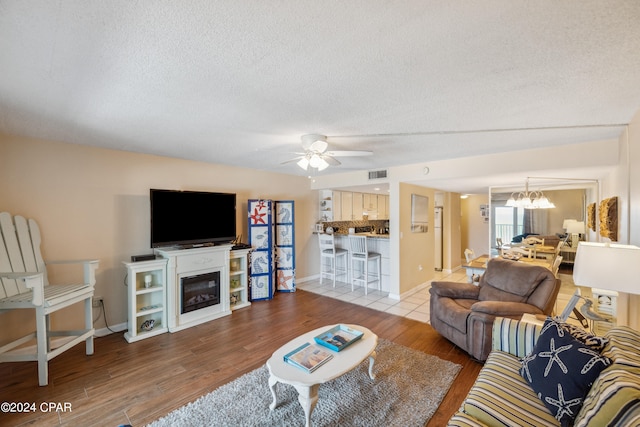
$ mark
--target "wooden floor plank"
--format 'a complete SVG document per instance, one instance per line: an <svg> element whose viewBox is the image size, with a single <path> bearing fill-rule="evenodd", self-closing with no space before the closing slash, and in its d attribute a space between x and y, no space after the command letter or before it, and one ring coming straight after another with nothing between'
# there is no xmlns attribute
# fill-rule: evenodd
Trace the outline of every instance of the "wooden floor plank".
<svg viewBox="0 0 640 427"><path fill-rule="evenodd" d="M332 323L350 323L363 325L376 333L379 337L462 365L462 370L428 426L442 426L459 407L482 366L423 323L304 291L278 295L271 301L254 302L251 306L236 311L231 315L175 333L165 334L128 344L121 333L95 339L95 355L87 356L81 344L50 361L50 386L38 387L36 362L0 363L0 401L43 402L71 403L72 412L58 414L46 413L0 414L0 425L33 425L98 426L131 423L134 427L142 426L262 365L277 348L304 332Z"/></svg>

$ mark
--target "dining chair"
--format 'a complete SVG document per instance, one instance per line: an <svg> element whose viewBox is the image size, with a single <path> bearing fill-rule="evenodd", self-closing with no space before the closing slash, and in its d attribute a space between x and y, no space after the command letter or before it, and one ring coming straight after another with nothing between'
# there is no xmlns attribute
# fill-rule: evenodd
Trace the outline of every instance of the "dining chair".
<svg viewBox="0 0 640 427"><path fill-rule="evenodd" d="M464 253L466 262L469 263L475 258L475 254L473 250L468 248L464 250Z"/></svg>
<svg viewBox="0 0 640 427"><path fill-rule="evenodd" d="M512 247L508 252L507 250L507 254L518 254L526 256L528 258L532 259L533 257L531 248L517 247Z"/></svg>
<svg viewBox="0 0 640 427"><path fill-rule="evenodd" d="M537 237L530 236L524 239L523 238L523 243L527 244L528 245L535 245L537 244L545 246L544 245L544 239L537 238Z"/></svg>
<svg viewBox="0 0 640 427"><path fill-rule="evenodd" d="M347 282L349 281L348 258L348 250L341 248L335 248L334 234L319 234L320 260L320 283L321 285L325 276L333 280L333 287L335 287L336 277L339 272L337 263L339 259L343 259L342 264L344 268L340 270L340 274L343 274L347 276Z"/></svg>
<svg viewBox="0 0 640 427"><path fill-rule="evenodd" d="M373 276L378 285L378 290L381 290L381 254L368 251L367 236L361 236L349 235L349 250L350 258L351 278L352 292L354 289L354 285L361 283L365 291L366 296L368 292L369 278ZM370 261L375 263L375 274L370 274L369 265ZM361 274L356 274L356 272L361 272Z"/></svg>
<svg viewBox="0 0 640 427"><path fill-rule="evenodd" d="M563 257L561 256L556 256L556 257L553 262L552 267L552 271L555 276L558 277L558 273L560 264L562 263Z"/></svg>

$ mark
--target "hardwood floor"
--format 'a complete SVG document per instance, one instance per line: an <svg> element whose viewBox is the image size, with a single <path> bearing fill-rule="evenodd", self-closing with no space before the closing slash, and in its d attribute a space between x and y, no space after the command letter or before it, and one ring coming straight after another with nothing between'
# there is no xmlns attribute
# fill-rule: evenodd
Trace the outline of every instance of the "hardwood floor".
<svg viewBox="0 0 640 427"><path fill-rule="evenodd" d="M142 426L188 403L245 373L262 366L274 350L304 332L332 323L347 323L360 324L374 331L379 337L462 365L462 370L428 426L442 426L459 407L478 374L481 364L470 359L465 353L443 338L427 324L300 290L291 294L279 294L271 301L254 302L252 306L235 311L232 315L176 333L168 333L128 345L121 333L95 339L95 355L85 356L84 345L75 346L49 363L49 386L38 387L36 362L0 364L0 402L35 403L37 411L17 414L0 413L0 426L38 425L93 426L116 426L127 423L135 427ZM55 413L41 410L41 403L71 404L71 411Z"/></svg>

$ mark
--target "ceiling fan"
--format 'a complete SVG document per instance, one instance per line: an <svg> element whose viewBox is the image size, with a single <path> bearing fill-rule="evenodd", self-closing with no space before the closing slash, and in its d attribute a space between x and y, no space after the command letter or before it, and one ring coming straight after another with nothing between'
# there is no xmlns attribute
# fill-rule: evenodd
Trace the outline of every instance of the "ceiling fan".
<svg viewBox="0 0 640 427"><path fill-rule="evenodd" d="M297 153L301 156L283 162L283 164L296 161L298 166L307 171L309 167L317 169L321 171L325 169L330 165L336 166L342 164L335 157L369 156L373 154L371 151L327 151L328 145L326 136L317 134L309 134L301 136L302 146L305 151L304 153Z"/></svg>

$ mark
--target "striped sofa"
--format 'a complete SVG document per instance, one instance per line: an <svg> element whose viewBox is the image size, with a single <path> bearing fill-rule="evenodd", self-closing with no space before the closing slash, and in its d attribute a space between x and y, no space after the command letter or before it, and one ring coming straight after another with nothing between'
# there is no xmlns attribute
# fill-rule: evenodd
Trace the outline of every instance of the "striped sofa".
<svg viewBox="0 0 640 427"><path fill-rule="evenodd" d="M502 318L496 318L493 328L492 350L475 383L456 414L450 420L447 426L468 427L507 426L561 426L556 420L520 374L521 359L531 352L543 326ZM612 360L612 364L602 371L585 398L582 408L576 417L574 427L599 426L623 427L640 426L640 332L624 326L616 326L604 335L609 339L602 353Z"/></svg>

